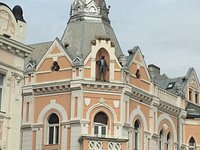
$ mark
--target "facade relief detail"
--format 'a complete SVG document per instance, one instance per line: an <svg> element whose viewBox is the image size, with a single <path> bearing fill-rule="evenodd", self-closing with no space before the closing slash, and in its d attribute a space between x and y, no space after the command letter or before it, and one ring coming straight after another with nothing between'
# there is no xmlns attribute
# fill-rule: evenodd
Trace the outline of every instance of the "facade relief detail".
<svg viewBox="0 0 200 150"><path fill-rule="evenodd" d="M15 30L14 23L12 23L12 21L11 17L8 12L4 11L5 10L0 10L0 22L1 22L0 26L0 30L6 31L7 32L13 35L15 34Z"/></svg>

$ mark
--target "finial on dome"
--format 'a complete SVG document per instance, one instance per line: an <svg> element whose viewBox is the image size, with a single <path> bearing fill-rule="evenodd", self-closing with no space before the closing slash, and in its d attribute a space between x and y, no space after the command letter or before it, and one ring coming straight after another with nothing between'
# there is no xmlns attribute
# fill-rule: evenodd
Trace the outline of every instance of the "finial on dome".
<svg viewBox="0 0 200 150"><path fill-rule="evenodd" d="M79 18L84 18L85 16L86 20L88 18L94 18L96 20L98 18L100 18L105 21L109 23L110 23L108 16L110 7L107 8L105 0L74 0L73 4L72 4L70 12L71 20L75 19L78 20L83 20Z"/></svg>

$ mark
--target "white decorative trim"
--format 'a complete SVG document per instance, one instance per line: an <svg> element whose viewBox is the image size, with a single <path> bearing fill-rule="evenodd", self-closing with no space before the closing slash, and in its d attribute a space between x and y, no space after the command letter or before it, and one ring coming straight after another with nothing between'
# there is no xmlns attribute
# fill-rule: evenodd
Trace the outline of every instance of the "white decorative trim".
<svg viewBox="0 0 200 150"><path fill-rule="evenodd" d="M50 104L43 108L43 109L40 113L38 118L37 123L42 124L43 124L43 121L46 114L49 110L53 109L57 110L60 114L62 118L62 121L67 121L68 117L66 111L65 110L61 105L57 104L55 100L52 100L50 103Z"/></svg>
<svg viewBox="0 0 200 150"><path fill-rule="evenodd" d="M53 59L53 61L57 61L58 57L56 56L54 56Z"/></svg>
<svg viewBox="0 0 200 150"><path fill-rule="evenodd" d="M104 103L99 103L97 104L96 104L90 107L87 112L86 117L87 120L90 120L90 118L89 118L92 111L98 107L103 106L103 107L108 109L112 114L114 118L114 122L118 121L117 120L117 116L114 110L108 105Z"/></svg>
<svg viewBox="0 0 200 150"><path fill-rule="evenodd" d="M59 41L55 40L53 42L45 54L39 62L36 68L36 71L38 71L38 69L39 69L41 65L48 56L51 51L56 47L54 46L57 46L59 50L63 53L67 60L72 64L72 60L70 58L66 53L62 47L58 42ZM55 56L54 54L53 56Z"/></svg>
<svg viewBox="0 0 200 150"><path fill-rule="evenodd" d="M120 101L116 100L113 102L115 108L118 108L119 106L119 102Z"/></svg>
<svg viewBox="0 0 200 150"><path fill-rule="evenodd" d="M157 125L159 126L161 122L165 119L168 120L172 127L173 132L172 132L174 135L174 142L177 142L177 133L176 128L173 121L168 114L162 114L162 116L161 114L157 120Z"/></svg>
<svg viewBox="0 0 200 150"><path fill-rule="evenodd" d="M85 98L84 100L86 105L89 106L91 101L91 99L89 98Z"/></svg>
<svg viewBox="0 0 200 150"><path fill-rule="evenodd" d="M144 128L144 132L147 131L147 123L144 113L138 108L134 110L133 110L130 116L130 122L131 124L137 115L141 117L143 126Z"/></svg>

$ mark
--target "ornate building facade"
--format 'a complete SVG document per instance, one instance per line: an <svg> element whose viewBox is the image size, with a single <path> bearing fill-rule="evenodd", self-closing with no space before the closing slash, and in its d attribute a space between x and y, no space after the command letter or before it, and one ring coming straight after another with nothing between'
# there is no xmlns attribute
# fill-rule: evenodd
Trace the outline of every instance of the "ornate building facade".
<svg viewBox="0 0 200 150"><path fill-rule="evenodd" d="M25 84L23 88L22 135L22 150L131 150L179 150L183 149L192 150L200 149L200 131L199 82L194 69L189 69L188 73L182 77L172 78L160 74L160 68L154 65L147 66L139 46L128 51L128 56L124 55L113 30L108 16L109 10L104 0L74 0L71 8L69 21L61 39L57 38L53 41L31 45L34 49L33 53L26 59L25 66Z"/></svg>
<svg viewBox="0 0 200 150"><path fill-rule="evenodd" d="M26 24L23 18L23 14L22 10L20 6L15 6L12 11L6 4L0 3L0 150L19 150L21 141L20 140L21 135L20 131L21 127L21 119L22 97L22 93L24 65L24 58L32 52L32 48L28 47L29 46L24 45L24 40L25 30Z"/></svg>

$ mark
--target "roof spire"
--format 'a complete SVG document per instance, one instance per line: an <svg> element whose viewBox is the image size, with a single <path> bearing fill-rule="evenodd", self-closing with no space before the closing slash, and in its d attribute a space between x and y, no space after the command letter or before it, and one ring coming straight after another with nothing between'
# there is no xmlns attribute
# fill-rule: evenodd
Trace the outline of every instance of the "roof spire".
<svg viewBox="0 0 200 150"><path fill-rule="evenodd" d="M77 18L82 19L91 19L93 18L98 19L96 18L103 19L105 21L110 22L108 16L110 7L107 8L105 1L106 0L74 0L74 1L71 7L70 14L71 17L70 20L74 20L76 18L77 21Z"/></svg>

